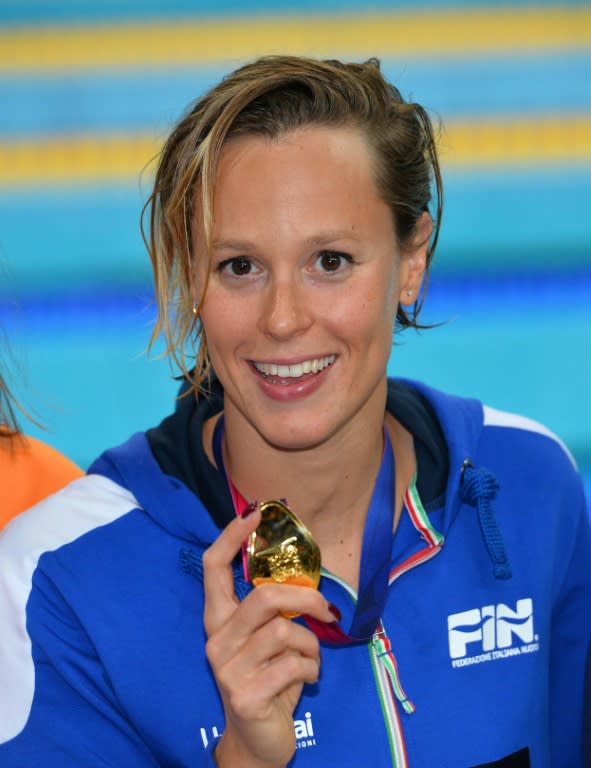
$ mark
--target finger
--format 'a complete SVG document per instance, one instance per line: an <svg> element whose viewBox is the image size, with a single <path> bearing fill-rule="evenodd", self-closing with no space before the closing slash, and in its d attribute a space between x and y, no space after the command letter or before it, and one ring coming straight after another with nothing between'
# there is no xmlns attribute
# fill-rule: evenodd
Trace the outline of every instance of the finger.
<svg viewBox="0 0 591 768"><path fill-rule="evenodd" d="M233 712L242 719L261 718L268 709L270 702L287 690L297 688L296 701L303 684L312 684L318 681L319 673L319 666L316 661L294 652L286 652L268 663L259 675L239 685L233 684L230 690L226 690L224 696L230 703Z"/></svg>
<svg viewBox="0 0 591 768"><path fill-rule="evenodd" d="M229 619L238 604L234 591L234 581L231 564L236 555L240 551L242 544L255 529L260 521L260 511L257 507L252 513L245 517L237 517L229 523L216 540L206 551L203 556L205 607L204 618L206 631L208 635L215 631Z"/></svg>
<svg viewBox="0 0 591 768"><path fill-rule="evenodd" d="M254 662L262 664L279 656L286 652L296 652L305 657L310 658L319 663L320 657L320 644L318 638L311 630L304 626L281 616L277 616L263 627L253 637L252 648L250 652Z"/></svg>
<svg viewBox="0 0 591 768"><path fill-rule="evenodd" d="M283 583L266 582L255 588L247 597L244 602L244 609L236 619L237 625L243 625L245 632L251 633L278 614L310 615L322 622L331 622L335 620L335 615L331 612L328 601L324 597L321 592L314 588Z"/></svg>
<svg viewBox="0 0 591 768"><path fill-rule="evenodd" d="M208 655L214 668L225 664L227 660L238 654L254 634L269 622L285 613L307 614L325 622L331 622L335 620L323 595L315 589L284 584L264 584L254 589L239 606L234 605L234 610L228 620L218 626L215 633L208 633Z"/></svg>
<svg viewBox="0 0 591 768"><path fill-rule="evenodd" d="M313 633L305 627L280 616L276 616L264 625L237 647L228 648L228 642L222 634L217 634L208 641L206 651L210 663L217 672L218 682L229 687L242 678L251 678L258 679L264 672L264 666L277 657L287 652L295 652L319 663L319 641Z"/></svg>
<svg viewBox="0 0 591 768"><path fill-rule="evenodd" d="M265 675L268 684L267 691L272 697L278 695L288 688L297 684L312 684L318 681L320 670L318 660L307 657L295 652L290 651L270 661L265 670Z"/></svg>

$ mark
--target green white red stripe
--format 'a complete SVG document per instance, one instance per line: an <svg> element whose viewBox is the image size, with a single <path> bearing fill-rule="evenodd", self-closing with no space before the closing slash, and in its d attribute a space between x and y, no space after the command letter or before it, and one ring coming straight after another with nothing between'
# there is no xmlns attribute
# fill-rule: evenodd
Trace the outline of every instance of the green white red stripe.
<svg viewBox="0 0 591 768"><path fill-rule="evenodd" d="M415 711L415 707L402 687L396 659L382 621L381 620L368 646L389 741L393 768L408 768L408 760L398 705L409 715ZM402 574L435 556L442 548L445 538L432 527L417 491L415 474L404 496L404 504L414 526L427 545L416 552L390 572L389 581L390 585ZM356 600L357 596L348 584L323 569L323 575L336 581Z"/></svg>
<svg viewBox="0 0 591 768"><path fill-rule="evenodd" d="M441 546L445 538L434 529L425 510L419 497L416 485L416 474L415 474L405 494L404 501L414 526L429 546Z"/></svg>
<svg viewBox="0 0 591 768"><path fill-rule="evenodd" d="M390 676L383 661L383 657L379 657L372 641L369 645L370 658L377 684L380 703L386 726L392 761L393 768L408 768L408 761L405 742L395 697L392 687Z"/></svg>
<svg viewBox="0 0 591 768"><path fill-rule="evenodd" d="M404 502L410 518L415 528L426 543L426 547L416 552L390 572L389 581L390 585L405 572L435 556L441 549L444 543L444 537L432 526L418 494L416 486L416 473L404 495Z"/></svg>
<svg viewBox="0 0 591 768"><path fill-rule="evenodd" d="M385 667L388 674L393 693L407 714L412 714L415 710L415 706L408 698L401 684L397 665L390 641L386 633L381 620L378 629L372 639L372 643L378 657Z"/></svg>

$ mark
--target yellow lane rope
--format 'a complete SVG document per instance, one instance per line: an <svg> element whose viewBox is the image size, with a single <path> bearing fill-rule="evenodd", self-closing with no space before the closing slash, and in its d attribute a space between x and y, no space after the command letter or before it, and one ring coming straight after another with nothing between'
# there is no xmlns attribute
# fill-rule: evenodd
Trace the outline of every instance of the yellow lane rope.
<svg viewBox="0 0 591 768"><path fill-rule="evenodd" d="M529 165L567 164L580 162L591 163L591 115L561 117L524 117L520 119L492 120L473 122L451 122L445 125L439 141L440 154L443 163L456 166Z"/></svg>
<svg viewBox="0 0 591 768"><path fill-rule="evenodd" d="M42 27L6 28L0 32L0 74L91 70L95 69L183 67L208 63L227 63L232 67L238 62L261 54L284 53L361 58L373 55L384 57L410 58L430 56L461 56L565 50L583 50L591 46L591 6L564 7L530 7L514 8L460 9L338 15L255 17L170 21Z"/></svg>
<svg viewBox="0 0 591 768"><path fill-rule="evenodd" d="M83 183L120 182L127 183L137 181L146 168L160 150L160 140L148 135L111 135L107 136L77 136L27 141L0 142L0 185L4 187ZM577 117L561 118L555 117L514 119L505 121L498 120L482 122L451 122L445 125L439 141L442 164L447 167L481 168L591 163L591 114Z"/></svg>

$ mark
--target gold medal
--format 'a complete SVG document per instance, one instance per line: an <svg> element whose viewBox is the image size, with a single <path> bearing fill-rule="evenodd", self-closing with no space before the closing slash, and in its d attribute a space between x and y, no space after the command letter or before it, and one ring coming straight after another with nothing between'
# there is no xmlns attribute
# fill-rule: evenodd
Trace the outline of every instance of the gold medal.
<svg viewBox="0 0 591 768"><path fill-rule="evenodd" d="M255 586L270 582L296 585L317 588L320 579L321 559L320 550L311 533L300 519L282 501L270 500L259 504L261 512L261 521L258 527L249 537L247 544L246 561L249 578Z"/></svg>

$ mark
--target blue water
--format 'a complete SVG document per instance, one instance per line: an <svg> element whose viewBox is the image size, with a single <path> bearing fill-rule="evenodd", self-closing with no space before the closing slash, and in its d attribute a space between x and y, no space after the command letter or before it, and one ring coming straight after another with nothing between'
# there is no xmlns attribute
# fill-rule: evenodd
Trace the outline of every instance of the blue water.
<svg viewBox="0 0 591 768"><path fill-rule="evenodd" d="M178 0L168 0L165 5L159 0L86 0L82 3L71 0L53 0L50 5L44 0L4 0L0 6L0 22L7 24L40 24L45 23L117 20L191 16L196 17L243 15L257 15L285 13L368 12L375 10L424 10L445 8L450 6L449 0L354 0L284 0L280 3L275 0ZM556 5L556 0L513 0L513 2L495 3L495 6L550 7ZM453 7L491 7L491 0L454 0ZM573 7L586 5L586 0L569 0L560 4Z"/></svg>
<svg viewBox="0 0 591 768"><path fill-rule="evenodd" d="M188 105L227 73L229 65L210 65L186 69L162 70L149 73L129 71L79 73L71 72L51 78L25 75L0 78L0 138L18 138L89 131L95 133L146 131L163 134L181 114ZM554 115L584 113L590 111L591 53L575 52L552 53L551 66L547 55L493 57L411 61L382 59L383 71L399 88L405 98L415 98L446 121L478 115L479 119L523 115Z"/></svg>
<svg viewBox="0 0 591 768"><path fill-rule="evenodd" d="M497 408L519 412L545 423L568 444L580 465L591 499L591 421L587 404L591 369L591 164L546 163L535 166L500 164L493 168L444 169L446 186L444 223L424 318L444 326L421 334L407 333L397 339L390 363L391 373L418 378L451 392L477 397ZM10 342L12 365L0 343L2 373L8 372L16 393L47 427L45 432L26 426L85 466L102 450L158 422L172 409L177 385L164 359L148 360L144 353L154 319L149 265L138 227L139 211L149 190L147 178L116 185L89 180L86 185L0 187L0 327ZM163 67L158 72L132 70L0 75L0 141L104 134L141 133L161 138L187 105L229 69L223 63L200 67ZM383 59L383 69L407 98L414 97L444 121L591 116L591 51L559 51L489 55ZM85 0L5 0L0 3L0 24L7 25L211 17L257 16L294 13L359 12L501 6L488 0L373 0L215 0ZM505 4L544 8L554 5L554 0L530 1ZM560 7L588 5L584 0Z"/></svg>
<svg viewBox="0 0 591 768"><path fill-rule="evenodd" d="M447 173L443 229L435 262L437 269L462 275L524 272L574 271L575 276L591 266L591 229L588 210L591 197L591 167L512 171ZM147 182L142 190L139 183L122 186L104 185L52 188L50 195L44 189L0 190L0 270L4 275L4 289L14 294L22 292L61 292L66 284L75 289L99 285L130 285L149 278L149 266L139 231L140 210L148 192Z"/></svg>
<svg viewBox="0 0 591 768"><path fill-rule="evenodd" d="M132 294L116 293L101 296L33 301L4 314L3 325L9 328L12 352L21 367L14 378L16 393L48 427L47 433L27 425L28 430L58 447L84 467L105 448L123 441L132 433L155 425L171 411L178 386L164 359L148 359L144 353L154 318L149 292ZM532 303L520 305L511 292L498 294L498 314L492 315L487 306L459 301L459 291L446 294L443 287L426 316L455 317L440 328L421 333L406 332L396 341L389 368L391 374L420 379L450 392L476 397L497 408L517 412L543 422L568 443L585 477L587 490L591 493L591 454L589 450L588 383L591 379L591 316L590 303L562 313L559 324L553 312L539 313Z"/></svg>

